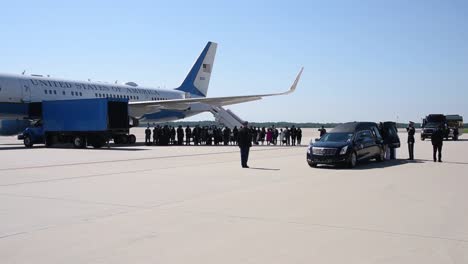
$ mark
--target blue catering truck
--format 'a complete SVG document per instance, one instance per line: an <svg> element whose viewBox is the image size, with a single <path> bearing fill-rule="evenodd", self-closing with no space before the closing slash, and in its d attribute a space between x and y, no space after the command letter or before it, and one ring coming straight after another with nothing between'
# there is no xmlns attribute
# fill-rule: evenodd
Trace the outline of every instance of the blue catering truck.
<svg viewBox="0 0 468 264"><path fill-rule="evenodd" d="M134 135L129 134L130 127L128 111L128 101L123 99L105 98L99 98L97 99L63 100L51 101L43 101L41 104L41 118L32 126L25 129L23 133L18 136L18 140L23 140L25 146L29 148L36 144L44 144L48 147L57 144L72 143L75 148L84 148L89 145L95 148L99 148L105 145L108 141L112 140L117 144L135 143L136 139Z"/></svg>

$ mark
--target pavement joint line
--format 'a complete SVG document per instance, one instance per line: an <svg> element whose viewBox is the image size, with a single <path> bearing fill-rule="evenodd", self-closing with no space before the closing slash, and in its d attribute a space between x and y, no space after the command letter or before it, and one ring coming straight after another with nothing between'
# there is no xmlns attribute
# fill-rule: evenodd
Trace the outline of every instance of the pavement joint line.
<svg viewBox="0 0 468 264"><path fill-rule="evenodd" d="M273 223L291 224L304 226L307 227L322 227L332 229L337 229L359 231L364 232L385 234L399 236L413 237L425 239L439 240L443 240L455 242L468 243L468 239L462 239L447 237L431 235L420 234L400 232L391 231L376 229L359 227L345 226L333 225L317 223L306 223L295 221L285 221L280 219L266 218L250 216L241 216L235 215L221 214L213 212L204 212L188 211L184 212L195 214L205 214L212 215L229 218L252 221L257 221Z"/></svg>
<svg viewBox="0 0 468 264"><path fill-rule="evenodd" d="M33 181L24 182L20 182L7 184L0 184L0 187L19 186L19 185L30 184L40 183L53 182L71 180L75 180L87 178L91 178L107 176L117 175L129 173L130 174L135 173L148 172L158 170L164 170L178 168L181 166L170 166L168 167L156 168L140 170L134 170L117 172L113 172L107 173L86 175L70 177L50 179ZM189 168L190 167L198 167L206 165L217 164L236 162L238 162L237 158L235 161L231 160L227 161L214 162L194 164L185 167ZM273 157L276 158L281 158L286 157L304 155L302 154L296 154L294 155L284 155L280 157ZM261 157L255 160L263 160ZM267 159L272 159L271 157ZM165 175L168 176L170 175Z"/></svg>
<svg viewBox="0 0 468 264"><path fill-rule="evenodd" d="M12 171L21 170L34 169L47 168L58 167L75 166L82 165L99 164L106 163L125 162L138 161L143 160L162 159L179 158L186 157L209 156L213 155L226 154L235 153L240 152L237 150L235 151L225 151L210 153L189 154L183 155L159 156L154 157L140 158L129 159L111 160L98 161L88 162L68 163L64 164L44 165L26 167L6 168L1 168L0 171ZM295 149L298 147L289 147L285 148L277 148L265 149L251 150L251 152L271 151L278 150L283 150L285 149L290 150Z"/></svg>
<svg viewBox="0 0 468 264"><path fill-rule="evenodd" d="M26 198L36 199L51 200L62 201L67 202L82 203L86 204L103 205L114 206L118 207L139 208L146 208L144 207L132 205L119 204L100 202L83 200L69 199L65 198L53 197L40 196L28 195L22 195L7 193L0 193L0 195L5 196L13 197Z"/></svg>

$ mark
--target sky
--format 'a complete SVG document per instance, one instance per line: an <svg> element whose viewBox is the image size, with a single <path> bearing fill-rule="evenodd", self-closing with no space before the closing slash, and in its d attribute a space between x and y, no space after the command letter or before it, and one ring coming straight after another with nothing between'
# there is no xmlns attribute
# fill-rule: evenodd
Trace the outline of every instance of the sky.
<svg viewBox="0 0 468 264"><path fill-rule="evenodd" d="M0 15L0 72L40 74L75 80L117 81L122 83L132 81L144 86L171 88L178 88L208 40L218 42L218 48L208 93L208 97L221 96L259 94L284 91L289 88L300 68L304 67L304 73L295 93L228 107L244 120L255 121L328 122L393 120L401 122L416 121L431 113L460 114L468 118L468 2L444 0L383 1L377 0L347 1L210 1L139 1L89 1L2 1ZM188 120L214 120L209 113L193 117Z"/></svg>

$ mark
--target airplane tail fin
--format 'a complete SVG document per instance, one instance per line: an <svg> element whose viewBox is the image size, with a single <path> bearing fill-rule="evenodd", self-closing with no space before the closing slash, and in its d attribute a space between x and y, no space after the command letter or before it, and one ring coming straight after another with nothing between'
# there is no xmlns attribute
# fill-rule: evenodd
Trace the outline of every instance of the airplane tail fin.
<svg viewBox="0 0 468 264"><path fill-rule="evenodd" d="M217 43L212 42L208 42L180 87L175 89L181 91L188 93L192 96L197 97L207 97L208 88L213 67L217 47Z"/></svg>

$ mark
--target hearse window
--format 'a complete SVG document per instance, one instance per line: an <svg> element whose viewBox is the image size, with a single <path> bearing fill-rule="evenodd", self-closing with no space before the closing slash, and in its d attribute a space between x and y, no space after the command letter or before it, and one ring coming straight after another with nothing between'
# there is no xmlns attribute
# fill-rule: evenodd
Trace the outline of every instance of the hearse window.
<svg viewBox="0 0 468 264"><path fill-rule="evenodd" d="M364 142L372 141L373 139L372 133L368 130L364 130L366 131L362 131L358 134L358 138L362 138Z"/></svg>
<svg viewBox="0 0 468 264"><path fill-rule="evenodd" d="M374 138L381 140L382 138L382 137L378 129L376 128L378 127L372 127L372 131L374 136L376 137Z"/></svg>

